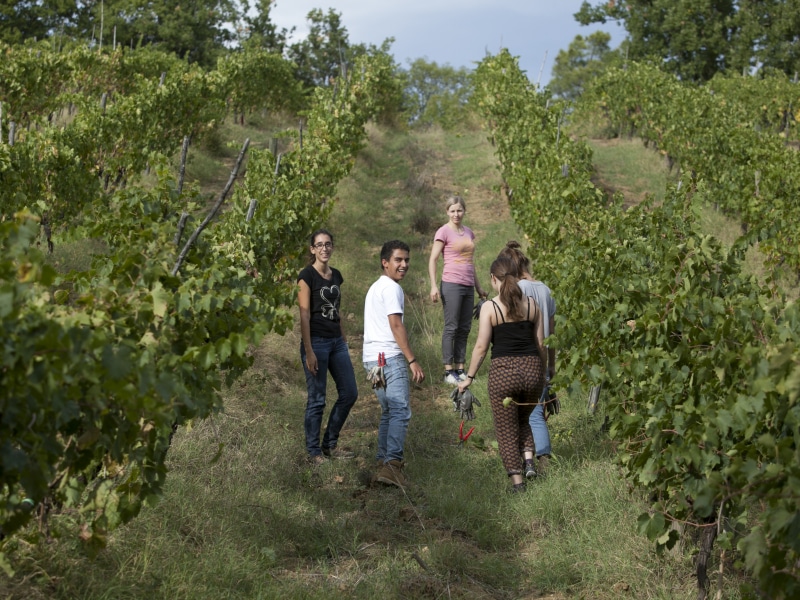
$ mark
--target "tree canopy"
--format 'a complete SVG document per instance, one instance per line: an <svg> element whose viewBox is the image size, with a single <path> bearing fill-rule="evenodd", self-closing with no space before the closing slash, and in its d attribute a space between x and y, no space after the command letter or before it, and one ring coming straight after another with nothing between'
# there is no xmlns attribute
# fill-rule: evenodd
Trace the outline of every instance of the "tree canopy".
<svg viewBox="0 0 800 600"><path fill-rule="evenodd" d="M608 0L594 6L585 0L575 18L584 25L617 21L625 27L629 41L629 58L637 60L654 57L660 59L666 68L686 80L707 81L718 72L733 71L740 72L758 66L774 67L792 75L800 66L800 0L630 0Z"/></svg>
<svg viewBox="0 0 800 600"><path fill-rule="evenodd" d="M66 39L80 40L110 45L114 42L127 46L152 45L208 67L214 65L218 57L234 39L234 31L241 18L240 7L249 8L247 4L241 5L234 0L90 0L85 2L76 0L0 0L0 40L11 44L34 38L41 39L52 36L62 36ZM268 28L270 0L260 0L254 16L245 15L243 19L263 36L271 36L270 43L279 45L281 32Z"/></svg>
<svg viewBox="0 0 800 600"><path fill-rule="evenodd" d="M347 51L349 47L349 35L346 28L342 22L342 14L330 8L326 14L320 9L314 9L307 14L309 25L309 32L307 37L301 41L290 46L289 51L289 56L297 65L297 75L300 80L309 87L325 85L340 73L341 66L346 63Z"/></svg>
<svg viewBox="0 0 800 600"><path fill-rule="evenodd" d="M294 26L291 30L278 28L271 20L271 11L275 4L275 0L254 0L253 5L247 0L241 0L242 10L242 24L238 29L243 43L250 46L255 46L277 54L283 54L287 46L288 36L295 30Z"/></svg>
<svg viewBox="0 0 800 600"><path fill-rule="evenodd" d="M604 72L609 65L613 64L621 59L619 50L611 50L610 45L611 35L602 31L597 31L586 37L579 35L574 38L567 50L560 50L556 57L552 71L552 76L548 87L554 95L573 100L580 96L583 90L592 79Z"/></svg>
<svg viewBox="0 0 800 600"><path fill-rule="evenodd" d="M19 43L27 39L33 38L42 39L64 28L73 29L85 9L78 6L75 0L31 0L27 1L13 0L0 0L0 40L10 44Z"/></svg>
<svg viewBox="0 0 800 600"><path fill-rule="evenodd" d="M404 71L405 88L404 101L410 123L418 125L429 125L436 123L447 129L454 127L464 120L465 107L471 92L471 72L464 67L455 68L447 64L442 65L420 58L410 62L408 70Z"/></svg>

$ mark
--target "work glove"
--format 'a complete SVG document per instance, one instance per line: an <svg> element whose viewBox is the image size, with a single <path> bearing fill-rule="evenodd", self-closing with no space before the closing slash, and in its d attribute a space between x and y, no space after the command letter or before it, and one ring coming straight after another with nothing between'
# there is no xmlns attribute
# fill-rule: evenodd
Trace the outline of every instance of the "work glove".
<svg viewBox="0 0 800 600"><path fill-rule="evenodd" d="M479 320L481 310L483 305L486 300L482 299L480 299L473 309L473 319L475 320Z"/></svg>
<svg viewBox="0 0 800 600"><path fill-rule="evenodd" d="M481 406L480 402L468 388L458 397L459 403L459 408L462 420L468 421L476 419L474 412L473 405Z"/></svg>
<svg viewBox="0 0 800 600"><path fill-rule="evenodd" d="M453 408L454 412L459 412L460 408L459 392L458 387L454 387L450 395L450 398L453 404Z"/></svg>
<svg viewBox="0 0 800 600"><path fill-rule="evenodd" d="M552 415L560 413L560 402L555 392L552 391L549 385L545 387L542 397L545 401L545 407L544 405L545 415L548 419Z"/></svg>

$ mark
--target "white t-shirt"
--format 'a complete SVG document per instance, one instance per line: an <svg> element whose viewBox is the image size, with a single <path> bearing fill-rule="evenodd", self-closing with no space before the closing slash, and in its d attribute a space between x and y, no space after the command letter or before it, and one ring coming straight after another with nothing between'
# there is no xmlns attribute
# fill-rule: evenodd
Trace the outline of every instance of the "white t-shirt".
<svg viewBox="0 0 800 600"><path fill-rule="evenodd" d="M542 315L544 334L546 339L550 334L550 318L556 314L556 306L551 294L551 290L542 281L532 281L523 279L518 282L519 287L525 296L532 297L536 301Z"/></svg>
<svg viewBox="0 0 800 600"><path fill-rule="evenodd" d="M401 314L401 320L404 312L404 292L399 284L386 275L382 275L368 290L365 301L364 322L364 337L362 358L364 362L377 361L379 353L383 352L387 359L401 353L401 349L397 343L389 323L388 315Z"/></svg>

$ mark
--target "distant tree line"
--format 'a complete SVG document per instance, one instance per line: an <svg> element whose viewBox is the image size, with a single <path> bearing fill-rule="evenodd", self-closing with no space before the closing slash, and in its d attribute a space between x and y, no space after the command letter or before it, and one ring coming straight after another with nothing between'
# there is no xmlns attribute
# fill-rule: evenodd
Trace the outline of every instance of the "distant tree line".
<svg viewBox="0 0 800 600"><path fill-rule="evenodd" d="M286 57L296 63L298 79L310 86L325 83L338 72L342 63L367 50L363 45L351 48L346 28L342 24L341 14L331 9L326 13L319 9L312 10L307 16L310 32L307 38L292 44L289 39L294 29L279 28L271 19L271 12L275 5L274 0L0 0L0 41L15 45L29 40L50 38L57 47L76 42L85 42L95 46L116 44L128 47L152 46L206 67L213 67L220 57L239 47L255 46Z"/></svg>
<svg viewBox="0 0 800 600"><path fill-rule="evenodd" d="M49 39L55 49L82 42L96 48L109 48L113 45L135 48L146 47L160 50L207 68L214 68L221 58L233 52L258 49L281 56L293 64L295 76L307 92L317 86L334 85L361 54L389 53L393 38L387 39L379 46L351 42L341 14L334 10L313 9L307 14L308 36L295 42L291 39L295 29L279 28L270 17L276 0L0 0L0 41L11 45ZM471 87L469 70L463 67L456 68L420 58L410 62L407 69L396 64L396 74L406 89L402 99L398 99L397 115L402 115L398 121L417 126L441 125L448 128L463 123Z"/></svg>

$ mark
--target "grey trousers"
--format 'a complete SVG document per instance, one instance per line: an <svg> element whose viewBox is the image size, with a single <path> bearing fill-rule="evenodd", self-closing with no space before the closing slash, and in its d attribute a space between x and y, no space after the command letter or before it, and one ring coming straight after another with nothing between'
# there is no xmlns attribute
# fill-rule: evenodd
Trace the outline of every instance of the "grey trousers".
<svg viewBox="0 0 800 600"><path fill-rule="evenodd" d="M440 288L440 294L444 311L444 328L442 338L442 348L443 364L451 365L465 363L468 338L472 323L472 313L474 302L474 287L441 281Z"/></svg>

